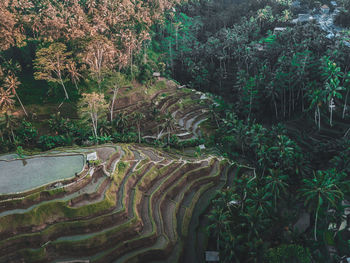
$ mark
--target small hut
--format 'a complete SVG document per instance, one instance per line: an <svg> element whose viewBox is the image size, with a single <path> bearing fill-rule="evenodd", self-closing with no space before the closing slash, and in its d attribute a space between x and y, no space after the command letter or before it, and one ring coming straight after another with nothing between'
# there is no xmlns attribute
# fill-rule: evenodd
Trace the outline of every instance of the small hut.
<svg viewBox="0 0 350 263"><path fill-rule="evenodd" d="M153 75L153 77L157 79L158 81L160 78L161 74L158 72L154 72Z"/></svg>
<svg viewBox="0 0 350 263"><path fill-rule="evenodd" d="M330 9L327 5L323 5L322 7L321 5L321 13L324 14L329 14L330 10Z"/></svg>
<svg viewBox="0 0 350 263"><path fill-rule="evenodd" d="M284 31L288 28L285 27L275 27L273 33L274 34L276 34Z"/></svg>

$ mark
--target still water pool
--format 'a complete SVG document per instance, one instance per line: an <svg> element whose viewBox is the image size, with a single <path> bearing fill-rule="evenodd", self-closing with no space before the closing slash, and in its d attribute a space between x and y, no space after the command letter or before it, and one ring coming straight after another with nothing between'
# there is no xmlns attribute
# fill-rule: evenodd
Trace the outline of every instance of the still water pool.
<svg viewBox="0 0 350 263"><path fill-rule="evenodd" d="M22 160L14 160L6 161L0 160L0 194L12 193L25 191L60 180L73 177L75 173L79 173L83 168L85 160L84 159L84 155L80 154L73 155L51 156L43 156L30 158Z"/></svg>

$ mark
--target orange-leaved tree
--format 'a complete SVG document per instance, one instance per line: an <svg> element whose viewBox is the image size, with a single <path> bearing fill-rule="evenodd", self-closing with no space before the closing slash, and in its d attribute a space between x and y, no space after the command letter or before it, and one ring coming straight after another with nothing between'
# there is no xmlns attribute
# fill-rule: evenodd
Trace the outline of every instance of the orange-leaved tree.
<svg viewBox="0 0 350 263"><path fill-rule="evenodd" d="M93 78L97 81L99 89L101 89L101 83L104 78L104 74L115 66L115 60L117 53L116 49L112 42L105 37L101 36L97 36L92 39L88 41L83 56L83 60L89 67L90 72Z"/></svg>
<svg viewBox="0 0 350 263"><path fill-rule="evenodd" d="M66 81L65 77L67 69L67 64L72 63L71 52L67 52L67 48L65 44L61 43L53 42L47 47L43 47L38 50L36 54L36 58L34 61L34 66L36 71L34 74L35 79L42 80L46 80L55 83L59 83L62 87L64 91L66 99L70 99L69 98L64 82Z"/></svg>

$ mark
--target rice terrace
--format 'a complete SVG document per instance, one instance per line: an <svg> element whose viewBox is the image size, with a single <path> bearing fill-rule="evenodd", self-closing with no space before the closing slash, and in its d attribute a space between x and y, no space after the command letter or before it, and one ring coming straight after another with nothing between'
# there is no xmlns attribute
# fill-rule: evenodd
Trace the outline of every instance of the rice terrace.
<svg viewBox="0 0 350 263"><path fill-rule="evenodd" d="M233 177L240 169L226 160L211 156L202 159L181 157L145 147L123 144L125 145L94 148L103 163L94 173L87 167L75 177L60 180L61 184L54 183L22 193L2 195L0 211L1 231L1 252L8 254L1 260L14 262L22 257L32 261L61 260L57 262L84 258L93 262L135 262L143 260L164 260L171 256L170 262L178 261L182 256L188 233L193 233L200 215L207 207L209 198L214 194L216 189L220 189L229 185L229 176ZM196 258L194 246L192 251L186 251Z"/></svg>
<svg viewBox="0 0 350 263"><path fill-rule="evenodd" d="M350 263L350 0L136 0L1 0L0 5L0 263L200 263L211 262L234 263Z"/></svg>

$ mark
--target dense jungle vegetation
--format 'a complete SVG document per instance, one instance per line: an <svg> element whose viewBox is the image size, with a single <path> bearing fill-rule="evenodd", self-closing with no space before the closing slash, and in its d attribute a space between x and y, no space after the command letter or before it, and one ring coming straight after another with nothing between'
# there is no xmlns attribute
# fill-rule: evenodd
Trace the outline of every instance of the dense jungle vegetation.
<svg viewBox="0 0 350 263"><path fill-rule="evenodd" d="M192 1L185 3L174 1L145 1L71 0L65 1L5 0L0 5L0 152L46 150L61 146L82 145L110 142L142 142L144 111L128 115L123 112L113 115L114 103L121 87L140 86L150 91L155 86L153 72L157 72L191 88L212 94L216 102L210 105L210 118L206 124L208 131L203 139L206 146L236 162L254 168L252 175L236 178L232 187L220 192L212 203L207 230L211 238L207 250L219 250L221 262L341 262L350 256L349 208L350 180L350 113L349 108L350 76L350 49L347 44L350 38L350 4L348 0L337 1L340 11L335 20L336 24L344 29L340 37L329 38L316 22L296 23L291 22L301 11L317 9L326 4L333 9L331 1L302 0L298 8L291 0L248 0ZM170 136L162 142L156 141L157 146L183 147L175 138ZM310 218L310 225L302 230L296 226L302 214ZM166 128L171 126L171 115L157 116L165 121ZM188 145L199 145L203 141L190 141Z"/></svg>
<svg viewBox="0 0 350 263"><path fill-rule="evenodd" d="M219 95L218 104L212 106L212 123L216 125L216 131L209 140L232 159L243 158L256 169L253 178L236 178L236 186L220 193L213 203L213 209L210 214L211 224L207 229L217 241L212 248L218 248L224 262L339 262L350 255L349 233L341 226L349 192L349 117L348 112L349 76L349 48L346 44L349 34L345 28L343 37L331 38L314 22L293 24L292 20L300 10L310 10L320 8L323 4L332 5L329 1L302 1L297 9L291 1L244 1L194 2L181 6L178 12L170 17L160 36L163 50L168 50L168 62L171 72L176 79L197 89ZM302 210L308 211L312 218L312 230L300 234L293 225L294 217ZM346 27L349 16L349 1L339 1L340 12L334 21L339 25ZM281 32L274 32L276 27L282 27Z"/></svg>

